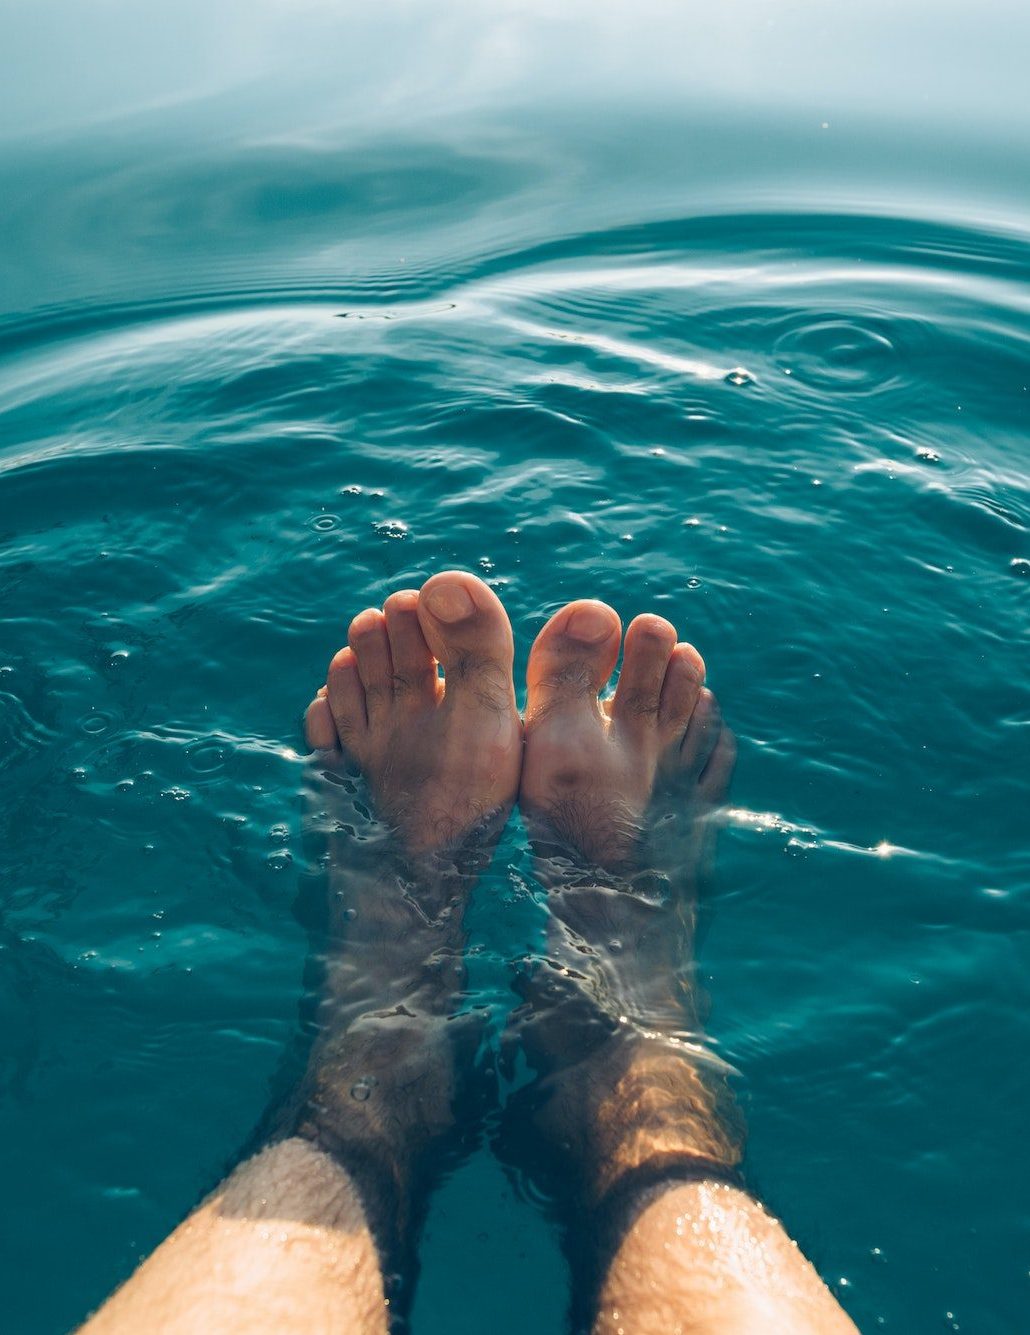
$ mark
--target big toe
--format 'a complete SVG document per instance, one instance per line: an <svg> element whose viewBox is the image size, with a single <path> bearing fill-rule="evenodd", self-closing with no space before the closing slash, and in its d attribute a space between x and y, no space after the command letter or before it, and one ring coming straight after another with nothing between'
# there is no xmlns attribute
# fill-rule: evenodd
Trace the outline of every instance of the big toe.
<svg viewBox="0 0 1030 1335"><path fill-rule="evenodd" d="M527 671L528 698L527 717L532 717L560 705L574 707L577 703L595 709L598 694L610 677L618 655L621 633L621 623L616 611L597 600L578 600L567 605L552 616L539 633L531 651Z"/></svg>
<svg viewBox="0 0 1030 1335"><path fill-rule="evenodd" d="M472 692L480 699L514 704L512 673L514 646L509 618L496 594L481 580L468 572L448 571L431 577L419 592L418 619L428 647L443 667L447 694Z"/></svg>

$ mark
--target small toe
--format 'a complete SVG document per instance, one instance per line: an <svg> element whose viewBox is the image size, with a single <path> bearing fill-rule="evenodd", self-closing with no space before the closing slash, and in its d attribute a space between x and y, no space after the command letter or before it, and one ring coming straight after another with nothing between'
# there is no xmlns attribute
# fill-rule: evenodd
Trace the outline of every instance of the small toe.
<svg viewBox="0 0 1030 1335"><path fill-rule="evenodd" d="M705 664L701 656L691 644L677 643L673 650L668 663L661 691L659 714L660 725L672 736L681 737L691 718L704 682Z"/></svg>
<svg viewBox="0 0 1030 1335"><path fill-rule="evenodd" d="M552 616L539 633L532 647L527 668L528 699L527 718L560 704L565 705L580 700L592 711L596 711L598 694L608 681L617 660L621 634L621 623L616 611L597 600L578 600L567 605Z"/></svg>
<svg viewBox="0 0 1030 1335"><path fill-rule="evenodd" d="M393 671L393 686L396 697L430 701L436 698L438 690L437 663L425 639L418 615L419 592L412 590L405 590L393 594L386 600L384 607Z"/></svg>
<svg viewBox="0 0 1030 1335"><path fill-rule="evenodd" d="M737 748L735 737L729 728L722 727L718 740L699 780L699 787L709 801L715 804L722 802L726 798L736 760Z"/></svg>
<svg viewBox="0 0 1030 1335"><path fill-rule="evenodd" d="M514 645L510 622L503 606L495 594L484 582L468 572L448 571L431 577L421 589L418 598L418 619L429 650L444 667L447 697L466 692L480 701L514 708L512 673Z"/></svg>
<svg viewBox="0 0 1030 1335"><path fill-rule="evenodd" d="M700 692L688 726L679 750L679 767L696 777L700 776L716 748L722 728L721 713L714 694L704 687Z"/></svg>
<svg viewBox="0 0 1030 1335"><path fill-rule="evenodd" d="M355 657L369 717L384 707L393 699L393 669L386 620L381 610L369 608L357 615L351 623L348 633L348 644Z"/></svg>
<svg viewBox="0 0 1030 1335"><path fill-rule="evenodd" d="M665 619L653 614L645 614L635 618L626 631L623 663L610 712L613 719L625 724L654 723L658 717L663 685L676 642L676 629Z"/></svg>
<svg viewBox="0 0 1030 1335"><path fill-rule="evenodd" d="M325 689L322 687L307 709L305 717L305 731L307 744L311 750L327 751L336 749L339 744L337 731Z"/></svg>
<svg viewBox="0 0 1030 1335"><path fill-rule="evenodd" d="M327 699L336 733L340 742L345 748L353 750L363 737L367 728L366 698L355 653L350 647L339 650L330 663L327 680Z"/></svg>

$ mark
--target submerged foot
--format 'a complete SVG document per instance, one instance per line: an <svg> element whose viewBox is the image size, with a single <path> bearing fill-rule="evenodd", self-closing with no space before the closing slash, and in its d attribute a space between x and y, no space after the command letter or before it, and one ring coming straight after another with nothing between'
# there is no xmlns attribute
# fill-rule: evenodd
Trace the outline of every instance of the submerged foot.
<svg viewBox="0 0 1030 1335"><path fill-rule="evenodd" d="M735 756L733 736L722 725L715 697L704 686L704 663L692 645L677 642L675 627L656 615L638 616L627 629L622 670L612 699L600 700L619 655L621 625L617 614L602 602L578 601L556 613L539 634L529 657L525 755L519 800L533 832L545 837L549 834L590 863L610 871L633 871L644 865L648 836L663 843L665 834L697 834L708 816L725 795ZM679 840L676 857L699 860L703 839Z"/></svg>
<svg viewBox="0 0 1030 1335"><path fill-rule="evenodd" d="M351 621L347 647L337 652L330 665L326 684L308 709L306 725L309 744L320 751L341 748L362 769L380 816L396 828L408 853L425 853L457 846L491 817L507 815L516 797L522 754L522 731L512 684L513 639L509 620L498 598L481 580L465 572L444 572L433 577L419 590L391 594L381 610L368 608Z"/></svg>

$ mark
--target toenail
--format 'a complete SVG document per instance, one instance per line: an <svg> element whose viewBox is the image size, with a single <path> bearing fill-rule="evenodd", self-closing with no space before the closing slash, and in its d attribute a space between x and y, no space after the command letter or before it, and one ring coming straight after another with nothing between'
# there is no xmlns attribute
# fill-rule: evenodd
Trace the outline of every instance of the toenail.
<svg viewBox="0 0 1030 1335"><path fill-rule="evenodd" d="M476 610L476 604L466 589L459 584L442 584L429 591L425 598L429 611L438 619L444 622L453 623L460 621L472 615Z"/></svg>
<svg viewBox="0 0 1030 1335"><path fill-rule="evenodd" d="M594 605L576 609L570 616L565 628L567 634L584 644L597 644L609 637L613 629L611 619L604 610Z"/></svg>

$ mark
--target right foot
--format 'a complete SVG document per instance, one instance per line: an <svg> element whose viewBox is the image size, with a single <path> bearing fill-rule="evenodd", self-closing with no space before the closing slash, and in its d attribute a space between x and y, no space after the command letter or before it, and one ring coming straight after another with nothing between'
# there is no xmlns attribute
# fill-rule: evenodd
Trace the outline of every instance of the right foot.
<svg viewBox="0 0 1030 1335"><path fill-rule="evenodd" d="M599 699L618 658L621 626L617 613L600 601L573 602L554 615L538 635L529 658L525 756L519 801L533 833L557 840L587 862L610 872L641 870L646 836L665 835L672 824L689 837L680 841L677 858L688 862L687 873L697 873L705 819L725 795L736 751L731 733L722 727L714 695L703 686L705 664L691 644L678 643L675 628L656 615L638 616L627 629L623 667L612 700Z"/></svg>
<svg viewBox="0 0 1030 1335"><path fill-rule="evenodd" d="M555 614L540 633L529 657L525 752L519 803L537 856L537 876L550 892L551 922L549 957L521 980L526 1003L513 1018L539 1082L526 1093L535 1109L534 1125L576 1171L588 1199L595 1202L637 1170L647 1173L664 1164L702 1161L729 1170L739 1159L739 1137L728 1103L722 1070L699 1043L696 994L690 978L696 889L711 840L713 814L725 796L736 750L731 734L722 726L714 696L703 686L704 665L696 650L678 641L673 625L654 615L638 616L627 630L622 671L612 700L600 699L618 657L621 627L617 614L603 603L580 600Z"/></svg>

